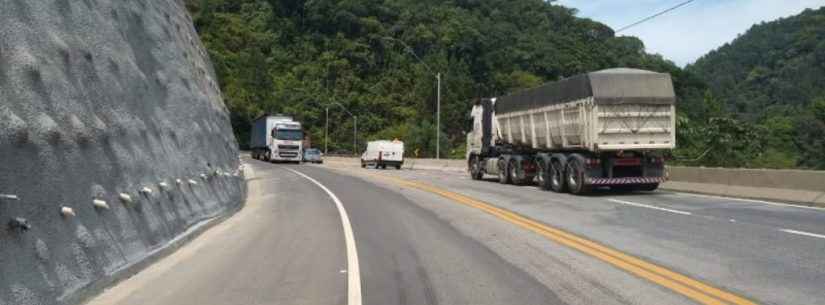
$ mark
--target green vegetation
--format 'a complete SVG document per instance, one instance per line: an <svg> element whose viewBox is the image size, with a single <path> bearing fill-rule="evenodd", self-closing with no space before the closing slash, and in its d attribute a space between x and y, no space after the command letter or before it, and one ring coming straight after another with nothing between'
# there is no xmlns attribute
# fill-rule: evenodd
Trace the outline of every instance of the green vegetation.
<svg viewBox="0 0 825 305"><path fill-rule="evenodd" d="M825 58L822 35L821 11L819 28L801 31L812 44L793 48L799 53L777 50L785 59L770 65L752 55L760 68L752 68L739 80L739 62L726 65L727 71L710 70L724 50L713 52L685 71L660 56L646 53L643 43L635 37L616 37L612 29L598 22L576 17L576 10L540 0L453 0L449 1L371 0L187 0L194 22L214 64L231 116L236 135L242 146L248 141L249 121L263 112L292 114L304 123L316 145L324 143L325 107L330 107L330 151L352 150L352 119L336 103L358 116L359 144L378 138L401 138L410 152L418 151L423 158L435 153L436 73L442 73L442 157L462 157L471 101L479 97L497 96L576 74L620 66L666 72L673 76L679 101L679 149L673 154L677 163L708 166L823 167L823 120L813 120L815 111L801 111L816 104L811 100L790 102L773 94L758 100L759 106L750 106L749 99L731 99L739 94L722 88L747 81L772 83L794 70L776 70L798 54ZM817 81L796 90L788 83L776 85L796 97L804 90L807 98ZM735 111L767 110L767 106L794 105L761 114L753 111L744 116ZM820 141L798 141L800 134L809 139L819 137ZM813 119L807 120L796 116L801 113ZM743 36L726 49L732 47L749 35ZM803 60L798 65L814 65ZM817 74L820 85L824 74Z"/></svg>
<svg viewBox="0 0 825 305"><path fill-rule="evenodd" d="M825 116L821 115L825 105L825 33L825 7L815 10L807 10L799 15L753 26L750 30L733 41L702 57L694 64L687 67L688 71L704 79L728 116L741 122L741 126L756 131L749 138L754 140L747 147L751 160L737 165L750 167L791 168L795 167L825 169ZM728 135L737 135L735 131ZM719 163L710 161L714 165Z"/></svg>

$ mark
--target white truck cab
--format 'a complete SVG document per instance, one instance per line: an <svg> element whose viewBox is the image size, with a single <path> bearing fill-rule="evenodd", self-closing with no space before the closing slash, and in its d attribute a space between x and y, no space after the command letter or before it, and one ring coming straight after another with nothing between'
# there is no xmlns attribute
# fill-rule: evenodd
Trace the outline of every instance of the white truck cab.
<svg viewBox="0 0 825 305"><path fill-rule="evenodd" d="M368 164L378 168L386 169L387 166L395 167L396 169L400 169L404 161L404 143L396 139L392 141L382 140L368 142L367 148L361 157L361 166L365 168Z"/></svg>
<svg viewBox="0 0 825 305"><path fill-rule="evenodd" d="M252 128L250 146L253 158L266 161L285 162L301 162L303 153L303 145L304 135L301 124L293 120L292 117L280 115L264 115L253 121Z"/></svg>

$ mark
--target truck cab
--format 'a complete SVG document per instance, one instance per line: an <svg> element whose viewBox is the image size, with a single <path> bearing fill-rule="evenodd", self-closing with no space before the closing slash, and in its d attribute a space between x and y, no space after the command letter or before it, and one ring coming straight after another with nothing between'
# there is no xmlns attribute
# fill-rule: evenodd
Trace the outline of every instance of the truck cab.
<svg viewBox="0 0 825 305"><path fill-rule="evenodd" d="M303 150L303 131L301 128L301 124L296 122L280 122L275 125L271 132L271 143L269 147L270 156L269 157L270 161L283 162L299 162L302 160Z"/></svg>
<svg viewBox="0 0 825 305"><path fill-rule="evenodd" d="M263 115L253 121L250 143L251 152L254 159L277 162L295 162L300 163L303 157L303 148L304 134L301 124L293 120L292 117L280 115Z"/></svg>

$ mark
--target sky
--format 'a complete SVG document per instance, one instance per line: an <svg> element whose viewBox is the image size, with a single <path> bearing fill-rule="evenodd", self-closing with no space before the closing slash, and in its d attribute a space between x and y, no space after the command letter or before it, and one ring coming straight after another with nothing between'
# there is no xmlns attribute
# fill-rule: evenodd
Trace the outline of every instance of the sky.
<svg viewBox="0 0 825 305"><path fill-rule="evenodd" d="M697 0L685 6L617 34L639 37L645 44L648 52L660 54L681 66L691 63L703 55L731 41L755 24L798 14L807 8L817 8L825 5L825 0ZM686 0L556 0L557 4L578 9L578 16L592 19L606 24L615 30L681 3Z"/></svg>

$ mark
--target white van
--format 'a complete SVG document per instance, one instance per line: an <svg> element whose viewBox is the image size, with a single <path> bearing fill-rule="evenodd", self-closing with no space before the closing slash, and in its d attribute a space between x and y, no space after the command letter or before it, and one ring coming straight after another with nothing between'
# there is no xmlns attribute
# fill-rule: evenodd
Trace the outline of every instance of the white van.
<svg viewBox="0 0 825 305"><path fill-rule="evenodd" d="M368 165L372 165L376 168L386 169L387 166L392 166L400 170L404 160L404 143L398 140L391 141L383 140L368 142L367 148L361 157L361 166L365 168Z"/></svg>

